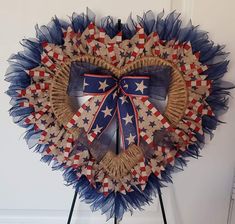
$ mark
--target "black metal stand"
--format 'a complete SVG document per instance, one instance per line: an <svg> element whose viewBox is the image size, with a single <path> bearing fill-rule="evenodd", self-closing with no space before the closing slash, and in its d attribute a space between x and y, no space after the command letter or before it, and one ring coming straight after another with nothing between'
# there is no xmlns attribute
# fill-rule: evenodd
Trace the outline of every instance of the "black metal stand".
<svg viewBox="0 0 235 224"><path fill-rule="evenodd" d="M166 216L163 202L160 188L158 188L159 201L160 201L161 210L164 223L165 224L167 224ZM74 209L77 197L78 192L75 189L75 192L71 207L68 219L67 224L70 224ZM116 138L116 153L118 156L120 147L119 128L119 125L118 118L117 116L117 121ZM122 28L121 19L118 19L118 31L120 32ZM114 216L114 224L118 224L117 218L118 217Z"/></svg>
<svg viewBox="0 0 235 224"><path fill-rule="evenodd" d="M119 132L119 124L118 119L117 117L117 122L116 137L116 153L118 156L119 152L119 146L120 148L119 144L120 146ZM114 215L114 224L118 224L117 219L116 215L115 217Z"/></svg>
<svg viewBox="0 0 235 224"><path fill-rule="evenodd" d="M68 219L67 224L70 224L71 222L72 217L75 205L77 197L78 192L75 190L75 191L72 203L71 208L70 210Z"/></svg>
<svg viewBox="0 0 235 224"><path fill-rule="evenodd" d="M165 224L167 224L167 222L164 206L162 198L162 195L161 190L162 189L158 188L158 192L160 205L163 219L164 223ZM75 191L71 207L69 214L68 220L67 223L68 224L72 223L71 222L72 217L76 201L78 192L75 189ZM119 152L119 129L117 125L117 133L116 137L117 135L116 154L120 153ZM116 216L114 218L114 224L118 224Z"/></svg>
<svg viewBox="0 0 235 224"><path fill-rule="evenodd" d="M119 121L117 116L117 122L116 137L116 155L120 154L119 153L120 144L119 131ZM120 32L122 28L121 19L118 19L118 31ZM114 216L114 224L118 224L117 218L118 217Z"/></svg>
<svg viewBox="0 0 235 224"><path fill-rule="evenodd" d="M120 148L119 144L120 145L119 130L119 124L118 119L117 117L117 122L116 137L116 153L118 156L119 152L119 146ZM117 219L116 215L115 217L114 215L114 224L118 224Z"/></svg>
<svg viewBox="0 0 235 224"><path fill-rule="evenodd" d="M159 186L158 191L159 199L161 210L164 223L165 224L167 224L167 221L165 211L163 202L162 197L162 195L160 187Z"/></svg>

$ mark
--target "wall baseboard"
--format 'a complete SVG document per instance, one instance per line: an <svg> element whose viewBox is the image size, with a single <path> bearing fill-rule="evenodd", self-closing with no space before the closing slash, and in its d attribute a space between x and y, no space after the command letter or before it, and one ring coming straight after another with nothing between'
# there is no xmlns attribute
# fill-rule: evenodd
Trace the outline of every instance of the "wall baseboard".
<svg viewBox="0 0 235 224"><path fill-rule="evenodd" d="M0 210L0 224L65 224L67 220L69 212L68 210L36 210L32 209L28 210L12 209L8 210L2 209L4 210ZM144 215L140 213L136 213L132 216L128 215L125 216L122 222L124 224L132 224L130 223L141 224L145 223L148 224L162 224L162 218L156 212L152 211L147 211ZM85 210L83 211L79 211L79 213L75 211L73 216L72 223L73 224L77 223L82 224L106 224L106 218L105 215L101 215L98 212L92 213L89 211ZM107 224L113 223L113 220L109 220ZM148 217L148 223L146 223L146 217Z"/></svg>

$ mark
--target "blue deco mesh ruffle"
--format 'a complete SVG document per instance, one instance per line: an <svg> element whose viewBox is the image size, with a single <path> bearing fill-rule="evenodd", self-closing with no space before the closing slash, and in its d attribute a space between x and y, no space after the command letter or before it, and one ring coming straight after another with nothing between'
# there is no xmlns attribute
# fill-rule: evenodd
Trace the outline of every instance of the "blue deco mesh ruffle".
<svg viewBox="0 0 235 224"><path fill-rule="evenodd" d="M220 122L217 117L228 109L228 99L229 91L234 85L221 80L226 72L229 61L225 59L227 55L224 51L224 46L216 45L208 39L208 35L206 31L201 31L198 26L194 26L190 23L182 29L181 25L180 14L173 12L165 17L163 12L156 15L151 11L147 11L142 17L138 17L138 21L144 28L146 35L156 31L162 40L177 40L181 43L186 42L190 42L192 46L193 52L200 52L200 62L209 67L206 72L208 79L213 80L211 95L206 100L214 112L216 116L203 116L202 123L204 132L212 135L213 131ZM36 39L23 39L21 43L24 49L22 51L12 55L9 59L10 65L6 72L6 79L10 84L7 94L11 97L11 105L10 114L15 122L26 129L25 138L30 148L34 147L35 151L41 153L49 146L45 145L36 145L36 140L40 137L40 132L35 132L33 125L28 125L23 123L24 119L34 110L30 108L22 108L17 105L23 99L18 97L17 90L24 89L31 84L31 79L25 71L32 69L40 65L42 49L42 43L47 42L59 45L63 45L63 35L62 28L66 29L70 25L74 32L83 32L91 21L95 20L95 14L89 10L84 14L79 15L74 12L69 22L60 20L56 17L46 26L36 27ZM147 185L143 193L137 188L125 195L118 193L111 193L106 197L101 193L96 189L93 188L85 176L78 180L76 175L76 171L72 168L64 168L64 164L58 164L53 161L53 169L60 169L64 171L64 177L68 185L73 185L80 194L80 198L91 205L93 211L100 209L106 214L108 219L112 217L116 216L118 220L122 220L123 214L127 211L131 212L135 209L142 209L144 205L151 203L154 196L156 196L158 188L164 186L164 183L171 182L171 173L178 169L182 170L186 163L186 157L192 157L197 158L201 149L204 144L204 136L196 136L198 140L195 144L189 145L188 149L182 153L182 157L176 158L176 162L174 167L169 164L163 172L160 179L153 175L149 177ZM110 37L114 36L119 32L116 20L111 17L105 17L97 25L103 28ZM137 24L130 16L128 20L122 27L122 30L124 39L130 39L136 32ZM41 159L49 164L52 160L53 156L46 156Z"/></svg>

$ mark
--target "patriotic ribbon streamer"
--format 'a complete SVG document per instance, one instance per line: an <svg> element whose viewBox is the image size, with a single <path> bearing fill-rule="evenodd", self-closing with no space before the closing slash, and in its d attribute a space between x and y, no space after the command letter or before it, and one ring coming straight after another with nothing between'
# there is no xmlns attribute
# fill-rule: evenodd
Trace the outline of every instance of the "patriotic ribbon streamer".
<svg viewBox="0 0 235 224"><path fill-rule="evenodd" d="M96 96L99 95L104 95L102 102L101 102L88 131L87 130L88 140L91 142L97 137L103 133L103 132L108 126L116 113L118 117L122 142L125 149L130 145L134 143L134 144L139 145L139 141L140 137L138 125L138 116L137 111L133 102L133 97L142 97L148 98L148 89L150 78L147 76L123 76L122 78L118 79L110 75L84 74L84 83L83 88L84 94Z"/></svg>

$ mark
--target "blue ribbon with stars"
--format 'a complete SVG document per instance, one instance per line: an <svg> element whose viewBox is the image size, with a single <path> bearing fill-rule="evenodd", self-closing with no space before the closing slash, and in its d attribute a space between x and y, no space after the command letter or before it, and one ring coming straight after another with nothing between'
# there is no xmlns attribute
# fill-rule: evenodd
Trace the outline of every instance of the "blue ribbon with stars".
<svg viewBox="0 0 235 224"><path fill-rule="evenodd" d="M124 76L119 79L109 75L84 74L84 79L83 90L84 94L93 95L104 95L103 99L98 109L95 114L95 117L88 131L88 136L91 136L91 139L98 137L108 126L116 113L118 115L120 131L123 145L126 150L130 144L134 144L139 145L139 140L138 115L133 101L133 97L148 97L149 86L150 78L147 76Z"/></svg>

